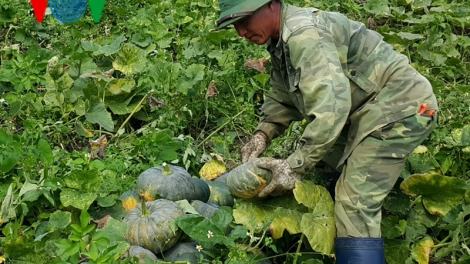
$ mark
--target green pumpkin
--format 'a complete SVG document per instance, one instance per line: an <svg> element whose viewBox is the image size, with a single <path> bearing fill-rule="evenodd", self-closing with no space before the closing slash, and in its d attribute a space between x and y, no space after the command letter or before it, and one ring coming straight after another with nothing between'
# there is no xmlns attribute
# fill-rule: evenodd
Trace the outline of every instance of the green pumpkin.
<svg viewBox="0 0 470 264"><path fill-rule="evenodd" d="M217 205L206 203L205 203L201 201L195 200L191 202L191 206L202 216L205 218L210 219L215 212L216 211L219 209Z"/></svg>
<svg viewBox="0 0 470 264"><path fill-rule="evenodd" d="M128 223L128 231L126 235L126 238L131 245L140 246L151 251L156 254L172 247L182 235L182 231L180 230L173 232L170 227L170 223L180 216L184 214L184 212L175 202L164 199L161 199L149 202L142 201L140 205L130 210L122 221Z"/></svg>
<svg viewBox="0 0 470 264"><path fill-rule="evenodd" d="M137 257L142 262L146 260L144 259L149 259L154 261L158 261L159 260L154 253L149 250L139 246L131 246L129 249L121 258L122 259Z"/></svg>
<svg viewBox="0 0 470 264"><path fill-rule="evenodd" d="M225 182L221 181L208 181L206 182L210 189L210 196L208 202L221 206L228 206L232 207L234 204L234 199L229 190Z"/></svg>
<svg viewBox="0 0 470 264"><path fill-rule="evenodd" d="M128 211L136 207L141 201L141 199L138 193L134 188L133 190L124 192L119 198L122 202L122 204L126 211Z"/></svg>
<svg viewBox="0 0 470 264"><path fill-rule="evenodd" d="M211 194L209 185L204 181L198 178L194 178L193 176L192 180L194 184L195 188L195 195L192 197L187 197L186 199L190 201L195 200L200 200L206 202L209 200Z"/></svg>
<svg viewBox="0 0 470 264"><path fill-rule="evenodd" d="M272 180L272 174L270 170L263 169L258 167L254 165L253 161L250 161L237 167L231 171L227 173L226 184L231 195L239 198L248 199L256 197Z"/></svg>
<svg viewBox="0 0 470 264"><path fill-rule="evenodd" d="M139 195L147 201L153 201L162 198L173 201L177 201L185 199L189 201L194 200L208 201L210 194L210 190L208 185L200 179L192 177L184 168L164 163L161 166L149 168L140 175L137 180L137 187Z"/></svg>
<svg viewBox="0 0 470 264"><path fill-rule="evenodd" d="M165 260L172 262L198 264L201 256L208 261L210 258L209 256L197 250L196 247L199 244L196 242L178 242L175 246L168 250L163 253ZM210 263L207 261L203 263Z"/></svg>

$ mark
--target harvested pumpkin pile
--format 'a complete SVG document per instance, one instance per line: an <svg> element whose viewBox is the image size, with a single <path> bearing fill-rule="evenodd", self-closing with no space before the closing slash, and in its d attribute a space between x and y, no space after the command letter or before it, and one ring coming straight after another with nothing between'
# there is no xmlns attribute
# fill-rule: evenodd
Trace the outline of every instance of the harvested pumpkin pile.
<svg viewBox="0 0 470 264"><path fill-rule="evenodd" d="M184 215L201 216L209 220L216 211L222 206L233 207L235 203L235 198L252 198L268 184L271 175L264 170L254 168L251 163L244 164L227 173L225 164L220 156L212 155L212 159L205 163L199 173L199 177L193 176L187 171L181 167L164 163L160 166L150 168L141 173L136 182L136 188L123 193L120 198L127 213L123 219L128 225L126 239L132 247L127 253L127 257L137 256L141 260L148 258L152 260L167 261L186 261L190 263L196 263L201 258L210 258L202 253L197 242L186 236L182 230L173 226L174 221ZM213 233L208 233L209 238Z"/></svg>

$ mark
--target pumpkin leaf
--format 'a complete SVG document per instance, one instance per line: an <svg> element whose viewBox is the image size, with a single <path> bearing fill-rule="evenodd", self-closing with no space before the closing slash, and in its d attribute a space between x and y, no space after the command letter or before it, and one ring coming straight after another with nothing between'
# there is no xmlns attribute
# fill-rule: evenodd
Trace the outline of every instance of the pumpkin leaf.
<svg viewBox="0 0 470 264"><path fill-rule="evenodd" d="M102 180L98 171L94 170L89 170L85 171L81 170L73 170L67 178L65 178L65 183L67 187L71 188L85 192L97 192L99 191Z"/></svg>
<svg viewBox="0 0 470 264"><path fill-rule="evenodd" d="M66 228L71 222L71 215L73 215L69 212L66 212L58 210L53 213L50 216L49 222L52 228L53 228L56 230L58 230Z"/></svg>
<svg viewBox="0 0 470 264"><path fill-rule="evenodd" d="M435 215L444 216L463 199L466 189L466 182L462 179L434 174L414 174L404 180L400 185L403 192L412 197L420 195L422 196L423 204L427 211Z"/></svg>
<svg viewBox="0 0 470 264"><path fill-rule="evenodd" d="M109 82L108 89L108 91L113 95L118 95L122 93L129 94L135 86L135 80L131 79L132 80L124 79L114 79Z"/></svg>
<svg viewBox="0 0 470 264"><path fill-rule="evenodd" d="M86 112L85 116L88 121L93 124L98 124L108 131L113 131L114 127L114 124L110 113L106 110L106 106L102 103L100 102L92 105L91 109L90 109Z"/></svg>
<svg viewBox="0 0 470 264"><path fill-rule="evenodd" d="M386 263L391 264L402 264L406 262L410 255L409 242L403 240L395 239L385 239L385 253Z"/></svg>
<svg viewBox="0 0 470 264"><path fill-rule="evenodd" d="M325 187L316 185L312 182L306 181L301 181L296 183L294 191L295 200L309 208L309 212L302 215L301 226L301 230L306 236L311 246L315 251L327 254L333 253L334 239L336 236L336 229L334 219L334 203L329 193Z"/></svg>
<svg viewBox="0 0 470 264"><path fill-rule="evenodd" d="M60 194L60 200L65 207L70 206L80 209L88 208L93 202L97 197L97 193L86 193L71 189L63 189L61 193Z"/></svg>
<svg viewBox="0 0 470 264"><path fill-rule="evenodd" d="M392 239L402 235L404 235L406 228L406 221L402 219L400 219L396 216L391 216L383 219L381 224L382 226L382 234L384 238Z"/></svg>
<svg viewBox="0 0 470 264"><path fill-rule="evenodd" d="M411 172L414 173L427 173L439 167L439 164L436 163L433 158L427 147L420 145L414 149L412 153L408 156L407 161L409 163Z"/></svg>
<svg viewBox="0 0 470 264"><path fill-rule="evenodd" d="M177 218L175 222L178 227L182 229L184 233L200 243L204 248L210 248L217 244L223 244L229 247L235 246L235 242L224 235L226 231L221 229L219 223L213 221L205 218L199 215L187 214L188 215L183 215ZM229 215L231 215L224 210L217 210L223 212Z"/></svg>
<svg viewBox="0 0 470 264"><path fill-rule="evenodd" d="M434 243L431 237L427 236L415 244L413 245L411 253L412 258L420 264L428 264L429 262L429 258L431 249L434 247Z"/></svg>
<svg viewBox="0 0 470 264"><path fill-rule="evenodd" d="M176 201L174 202L183 209L184 213L197 214L199 214L189 202L185 199L183 200Z"/></svg>
<svg viewBox="0 0 470 264"><path fill-rule="evenodd" d="M146 57L146 51L141 49L130 43L126 43L123 47L121 51L117 54L116 58L113 62L114 69L118 70L127 75L131 75L134 74L139 73L145 69L147 60Z"/></svg>
<svg viewBox="0 0 470 264"><path fill-rule="evenodd" d="M97 229L96 233L93 236L93 240L97 240L102 237L104 237L108 239L113 242L117 242L121 241L122 242L126 241L125 236L124 236L128 229L128 225L126 222L117 220L110 216L107 219L107 225L101 229Z"/></svg>
<svg viewBox="0 0 470 264"><path fill-rule="evenodd" d="M300 222L302 214L307 212L307 208L298 204L294 197L291 194L282 196L266 199L237 200L233 214L236 223L241 224L246 228L254 232L260 232L265 228L270 228L271 235L275 239L281 238L285 229L291 234L301 233Z"/></svg>
<svg viewBox="0 0 470 264"><path fill-rule="evenodd" d="M387 0L368 0L364 5L364 9L368 12L370 13L379 15L390 14L390 9L388 4L389 4Z"/></svg>
<svg viewBox="0 0 470 264"><path fill-rule="evenodd" d="M451 132L450 136L446 137L445 140L448 144L454 147L466 147L470 146L470 125L465 125L464 127L455 129Z"/></svg>
<svg viewBox="0 0 470 264"><path fill-rule="evenodd" d="M95 50L92 55L96 56L103 55L108 56L112 55L116 53L121 49L121 45L126 39L124 35L121 35L115 39L111 44L100 47L98 48L100 49L96 50L97 44L92 43L88 43L86 44L90 51ZM85 43L82 42L82 47Z"/></svg>
<svg viewBox="0 0 470 264"><path fill-rule="evenodd" d="M415 241L427 233L427 228L432 227L439 221L440 217L435 215L430 214L424 207L423 203L418 201L415 206L411 210L407 219L406 231L405 233L407 241Z"/></svg>

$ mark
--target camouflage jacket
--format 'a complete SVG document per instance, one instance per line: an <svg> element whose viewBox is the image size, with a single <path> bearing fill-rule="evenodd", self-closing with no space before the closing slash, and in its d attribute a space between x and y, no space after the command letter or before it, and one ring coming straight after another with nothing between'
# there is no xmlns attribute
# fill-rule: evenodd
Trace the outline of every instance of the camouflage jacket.
<svg viewBox="0 0 470 264"><path fill-rule="evenodd" d="M396 121L417 113L421 103L426 103L429 109L439 109L430 83L410 65L407 57L394 51L392 46L383 41L381 35L374 31L367 29L364 24L353 21L338 13L322 11L315 8L300 8L283 3L279 41L272 39L266 45L271 56L272 68L270 79L271 90L266 96L262 109L263 113L257 129L263 131L271 140L283 133L292 121L300 121L304 119L309 122L300 140L300 147L288 157L287 161L296 172L304 174L313 168L325 155L334 144L342 132L346 128L348 143L338 166L343 164L352 151L363 138L372 132Z"/></svg>

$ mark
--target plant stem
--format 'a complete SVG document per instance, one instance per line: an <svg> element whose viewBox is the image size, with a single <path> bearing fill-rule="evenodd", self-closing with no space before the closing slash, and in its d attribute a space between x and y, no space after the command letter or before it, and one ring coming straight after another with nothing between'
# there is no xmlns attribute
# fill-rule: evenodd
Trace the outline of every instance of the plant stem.
<svg viewBox="0 0 470 264"><path fill-rule="evenodd" d="M141 202L142 209L142 213L141 217L148 217L150 215L146 206L146 202L145 199L142 199Z"/></svg>
<svg viewBox="0 0 470 264"><path fill-rule="evenodd" d="M128 123L130 119L137 111L150 94L153 93L153 90L151 90L144 96L138 104L129 115L127 118L121 125L114 136L112 137L116 137L121 129Z"/></svg>
<svg viewBox="0 0 470 264"><path fill-rule="evenodd" d="M304 234L302 233L300 238L299 241L297 249L295 255L293 264L296 264L297 262L298 256L302 255L300 254L300 250L304 236Z"/></svg>
<svg viewBox="0 0 470 264"><path fill-rule="evenodd" d="M237 117L242 114L245 110L244 108L243 110L238 113L229 120L227 121L214 131L207 137L201 142L196 146L199 147L203 144L210 138L224 127L231 122Z"/></svg>
<svg viewBox="0 0 470 264"><path fill-rule="evenodd" d="M163 162L162 165L164 169L163 172L164 175L168 175L172 174L172 172L167 163L165 162Z"/></svg>

